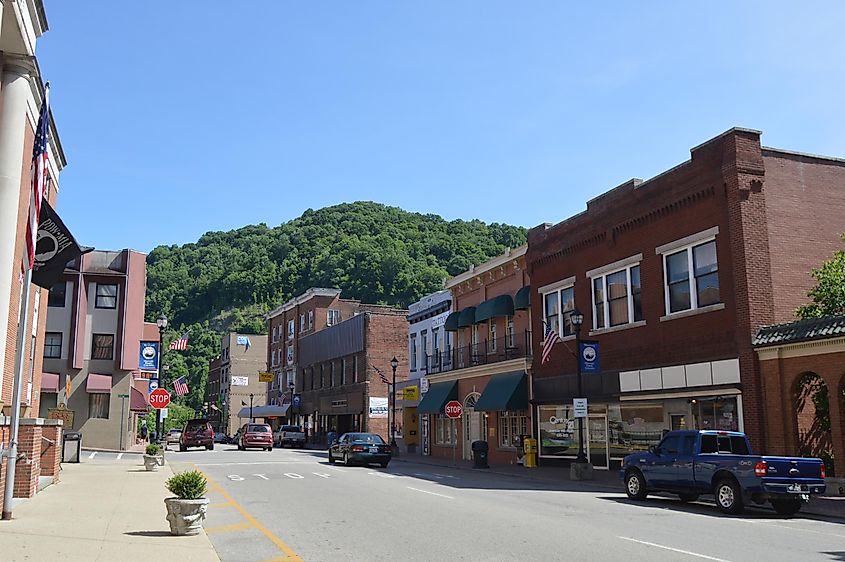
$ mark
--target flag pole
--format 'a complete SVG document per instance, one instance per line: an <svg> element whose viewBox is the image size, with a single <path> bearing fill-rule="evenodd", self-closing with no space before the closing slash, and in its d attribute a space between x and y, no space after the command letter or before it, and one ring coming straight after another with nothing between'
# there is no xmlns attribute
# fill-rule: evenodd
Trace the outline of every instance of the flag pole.
<svg viewBox="0 0 845 562"><path fill-rule="evenodd" d="M24 276L18 327L18 334L15 361L15 377L13 389L13 398L11 420L11 431L10 446L6 454L6 460L7 466L6 470L2 519L9 521L12 517L12 503L15 478L22 392L24 365L23 361L28 323L30 291L32 276L32 268L27 266Z"/></svg>

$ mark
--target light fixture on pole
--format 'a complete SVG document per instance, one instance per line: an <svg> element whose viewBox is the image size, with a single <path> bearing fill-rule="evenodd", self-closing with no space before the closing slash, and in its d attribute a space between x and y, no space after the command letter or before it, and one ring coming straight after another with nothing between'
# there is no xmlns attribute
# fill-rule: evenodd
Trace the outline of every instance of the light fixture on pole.
<svg viewBox="0 0 845 562"><path fill-rule="evenodd" d="M293 422L293 408L295 384L292 379L289 383L290 399L288 413L288 420L291 425Z"/></svg>
<svg viewBox="0 0 845 562"><path fill-rule="evenodd" d="M392 384L391 391L393 403L392 412L392 423L390 427L391 436L390 445L391 443L391 448L395 450L397 446L395 438L396 414L396 393L395 389L396 381L396 373L399 362L395 356L394 356L390 363L392 370Z"/></svg>
<svg viewBox="0 0 845 562"><path fill-rule="evenodd" d="M581 367L581 339L580 337L584 316L576 307L572 312L570 318L575 331L576 343L577 392L579 398L583 398L582 376ZM579 442L576 463L586 463L587 461L584 449L584 434L583 417L579 417L578 422Z"/></svg>
<svg viewBox="0 0 845 562"><path fill-rule="evenodd" d="M250 392L249 396L250 400L250 420L253 424L255 421L253 417L253 402L254 394Z"/></svg>
<svg viewBox="0 0 845 562"><path fill-rule="evenodd" d="M165 329L167 328L168 322L167 316L163 313L157 318L156 322L159 332L159 371L158 375L159 379L158 383L160 388L166 388L164 377L165 368L164 367L164 358L165 350L163 342ZM156 409L156 438L158 442L162 442L162 409Z"/></svg>

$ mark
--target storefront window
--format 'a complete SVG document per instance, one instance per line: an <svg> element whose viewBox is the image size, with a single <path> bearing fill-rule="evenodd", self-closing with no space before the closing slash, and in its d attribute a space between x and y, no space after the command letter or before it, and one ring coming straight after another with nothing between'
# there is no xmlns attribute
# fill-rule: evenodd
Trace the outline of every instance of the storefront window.
<svg viewBox="0 0 845 562"><path fill-rule="evenodd" d="M664 419L664 407L662 402L648 404L612 404L608 406L608 433L609 449L611 458L620 458L632 453L644 451L651 445L659 443L662 438L664 430L668 430L668 426Z"/></svg>
<svg viewBox="0 0 845 562"><path fill-rule="evenodd" d="M575 431L576 421L573 416L571 406L540 406L538 410L539 420L539 456L573 456L577 454L578 443Z"/></svg>
<svg viewBox="0 0 845 562"><path fill-rule="evenodd" d="M711 429L729 431L739 431L739 426L737 402L736 397L724 397L697 399L693 409L695 413L697 429Z"/></svg>
<svg viewBox="0 0 845 562"><path fill-rule="evenodd" d="M445 415L438 415L436 419L435 444L440 445L451 445L454 443L455 421L446 417Z"/></svg>
<svg viewBox="0 0 845 562"><path fill-rule="evenodd" d="M503 448L514 448L518 446L519 442L519 435L528 435L528 416L526 411L504 411L499 413L498 417L499 421L499 446Z"/></svg>

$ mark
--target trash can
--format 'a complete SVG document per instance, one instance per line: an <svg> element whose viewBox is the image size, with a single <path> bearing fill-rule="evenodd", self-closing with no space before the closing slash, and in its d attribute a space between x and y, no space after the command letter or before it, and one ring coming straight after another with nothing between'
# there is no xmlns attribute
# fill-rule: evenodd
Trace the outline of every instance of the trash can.
<svg viewBox="0 0 845 562"><path fill-rule="evenodd" d="M524 462L524 467L529 468L537 468L537 439L531 438L526 438L523 440L525 457Z"/></svg>
<svg viewBox="0 0 845 562"><path fill-rule="evenodd" d="M62 458L61 462L78 463L80 462L82 439L82 432L63 432Z"/></svg>
<svg viewBox="0 0 845 562"><path fill-rule="evenodd" d="M488 459L488 453L489 447L488 442L479 440L480 441L474 441L471 446L474 464L472 468L489 468Z"/></svg>

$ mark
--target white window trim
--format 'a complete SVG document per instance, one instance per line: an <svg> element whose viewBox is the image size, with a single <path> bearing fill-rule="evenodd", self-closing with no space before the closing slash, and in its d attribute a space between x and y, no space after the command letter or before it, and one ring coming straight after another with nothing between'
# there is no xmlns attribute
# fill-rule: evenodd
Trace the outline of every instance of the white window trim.
<svg viewBox="0 0 845 562"><path fill-rule="evenodd" d="M591 293L592 329L590 333L599 333L609 331L614 331L623 327L628 327L632 324L643 325L646 320L634 321L634 307L632 286L631 269L641 265L641 261L629 261L637 257L642 258L642 253L598 269L587 273L598 272L593 276L589 276ZM621 271L626 271L628 322L611 327L610 320L609 293L607 287L607 277ZM598 328L596 321L595 306L595 285L594 280L602 278L602 289L604 297L603 326ZM611 268L609 267L623 263L622 267ZM640 278L642 284L642 268L640 268Z"/></svg>
<svg viewBox="0 0 845 562"><path fill-rule="evenodd" d="M692 249L697 246L717 240L714 235L698 239L693 239L695 235L681 240L692 239L694 240L685 245L674 246L668 244L661 247L671 247L662 253L662 257L664 292L664 310L665 314L660 320L677 317L679 315L688 315L695 311L703 311L718 310L725 307L723 303L716 303L702 307L698 307L698 290L695 284L695 275ZM688 280L690 292L690 308L684 310L673 312L670 311L670 296L668 282L667 256L684 251L685 251L687 256L688 268ZM717 246L717 274L718 272L718 244ZM718 234L718 227L714 227L715 230Z"/></svg>
<svg viewBox="0 0 845 562"><path fill-rule="evenodd" d="M641 264L643 257L642 253L640 253L635 255L625 258L598 268L593 269L586 272L586 277L591 279L597 277L609 274L611 274L631 266Z"/></svg>
<svg viewBox="0 0 845 562"><path fill-rule="evenodd" d="M690 246L697 245L715 238L719 233L719 227L716 226L709 229L699 232L660 246L655 249L655 255L664 255L668 253L673 253L677 250Z"/></svg>
<svg viewBox="0 0 845 562"><path fill-rule="evenodd" d="M575 277L570 277L562 282L553 284L545 287L551 287L551 290L541 293L542 319L542 323L545 324L546 317L546 296L552 294L556 294L558 301L558 336L565 341L567 338L574 337L574 334L564 336L562 333L563 325L563 304L561 298L562 291L573 287L573 296L574 294L574 285ZM561 284L561 283L570 282L567 284Z"/></svg>
<svg viewBox="0 0 845 562"><path fill-rule="evenodd" d="M538 294L543 295L564 289L574 285L576 278L574 275L565 279L543 286L538 288Z"/></svg>

